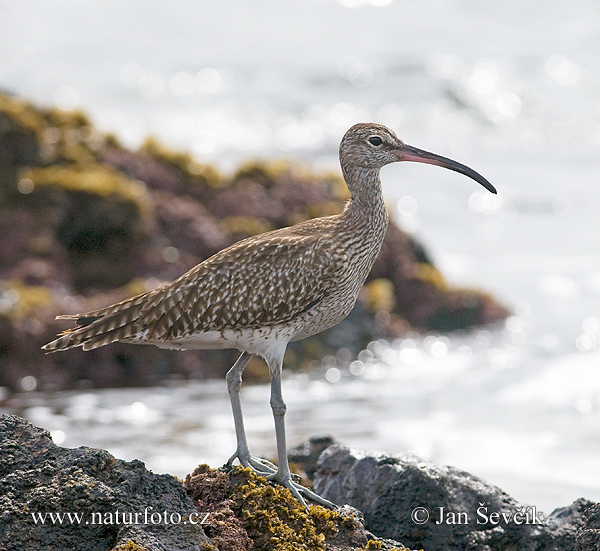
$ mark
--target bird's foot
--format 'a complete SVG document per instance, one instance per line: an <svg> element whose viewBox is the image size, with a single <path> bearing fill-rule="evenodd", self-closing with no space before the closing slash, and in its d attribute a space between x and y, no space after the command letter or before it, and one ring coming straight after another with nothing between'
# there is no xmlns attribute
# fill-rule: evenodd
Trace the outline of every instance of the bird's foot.
<svg viewBox="0 0 600 551"><path fill-rule="evenodd" d="M293 495L306 509L308 511L308 507L302 495L303 494L310 500L324 507L331 509L337 509L337 505L324 498L323 498L311 490L292 480L290 476L280 475L278 471L267 476L267 479L278 483L290 490Z"/></svg>
<svg viewBox="0 0 600 551"><path fill-rule="evenodd" d="M232 469L234 459L238 459L241 465L246 468L249 468L259 475L264 476L270 475L276 473L277 467L266 459L253 457L248 450L241 450L238 448L234 454L228 460L224 466L228 469Z"/></svg>

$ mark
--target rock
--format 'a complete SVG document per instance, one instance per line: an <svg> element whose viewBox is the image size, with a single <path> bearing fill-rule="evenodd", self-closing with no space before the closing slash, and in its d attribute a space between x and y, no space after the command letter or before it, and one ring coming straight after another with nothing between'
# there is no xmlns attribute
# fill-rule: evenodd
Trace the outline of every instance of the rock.
<svg viewBox="0 0 600 551"><path fill-rule="evenodd" d="M577 551L600 551L600 504L597 503L585 510L583 516L587 523L580 531L577 536Z"/></svg>
<svg viewBox="0 0 600 551"><path fill-rule="evenodd" d="M336 443L333 437L328 435L312 437L306 442L292 448L288 449L288 461L303 470L309 480L313 481L317 465L318 459L324 450Z"/></svg>
<svg viewBox="0 0 600 551"><path fill-rule="evenodd" d="M428 551L598 551L600 547L600 505L581 499L546 516L519 503L497 487L458 469L438 466L408 454L396 456L356 450L331 442L329 437L316 438L296 448L295 455L310 465L319 448L325 448L318 460L314 488L321 496L344 505L333 512L312 504L307 512L285 488L271 484L248 469L237 467L228 472L201 465L182 482L169 475L157 475L147 471L141 461L122 462L103 450L87 448L68 449L55 446L47 432L14 415L0 416L0 551L42 551L48 549L76 549L80 551L346 551L357 550L410 551L403 546Z"/></svg>
<svg viewBox="0 0 600 551"><path fill-rule="evenodd" d="M228 473L201 465L182 483L170 475L156 475L146 470L143 463L137 460L126 462L115 458L106 451L88 448L67 449L54 445L48 432L12 415L3 415L0 419L0 551L40 551L53 549L87 551L280 551L348 551L357 550L410 551L395 541L378 539L365 529L361 513L348 505L333 512L315 505L308 512L284 487L272 485L249 470L238 467ZM61 514L62 522L51 521Z"/></svg>
<svg viewBox="0 0 600 551"><path fill-rule="evenodd" d="M428 551L453 551L457 549L489 551L505 551L511 549L522 551L569 551L597 549L600 519L598 505L583 499L578 500L569 507L558 509L547 517L535 509L521 504L497 487L459 469L435 465L410 454L394 456L373 452L364 452L337 444L327 448L319 459L314 481L314 491L335 503L346 503L363 511L366 528L381 538L390 538L400 541L412 548L422 548ZM578 530L582 530L576 540Z"/></svg>
<svg viewBox="0 0 600 551"><path fill-rule="evenodd" d="M333 511L312 504L308 511L296 500L288 490L278 485L272 485L249 470L237 467L227 474L210 468L202 464L191 474L186 477L185 487L199 509L210 512L210 517L219 522L212 522L205 528L220 551L289 551L342 551L376 549L402 551L410 551L396 541L379 539L365 529L361 513L353 507L345 506Z"/></svg>
<svg viewBox="0 0 600 551"><path fill-rule="evenodd" d="M0 94L0 190L7 188L14 182L19 168L35 161L39 154L39 144L35 131L27 125L21 124L15 120L15 112L21 105Z"/></svg>
<svg viewBox="0 0 600 551"><path fill-rule="evenodd" d="M82 551L121 549L156 551L206 551L209 540L199 524L184 523L196 510L180 481L169 475L156 475L146 470L144 464L137 460L126 462L115 458L106 451L84 447L73 449L60 448L53 443L48 432L34 426L17 416L5 415L0 418L0 549L8 551L40 551L46 549L75 549ZM60 522L52 523L50 515L71 515L74 521L70 522L67 516ZM133 517L137 512L139 523L132 523ZM75 520L74 514L81 514L81 522Z"/></svg>

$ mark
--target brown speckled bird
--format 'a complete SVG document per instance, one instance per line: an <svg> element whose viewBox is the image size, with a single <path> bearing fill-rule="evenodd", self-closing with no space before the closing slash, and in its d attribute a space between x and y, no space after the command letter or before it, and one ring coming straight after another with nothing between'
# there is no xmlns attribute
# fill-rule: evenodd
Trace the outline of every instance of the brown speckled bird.
<svg viewBox="0 0 600 551"><path fill-rule="evenodd" d="M342 171L351 196L342 212L337 215L315 219L245 239L217 253L171 283L119 303L92 312L58 317L75 321L77 325L43 347L48 352L80 346L88 350L118 341L139 344L153 344L161 348L182 349L235 348L243 352L226 376L232 405L237 439L237 448L228 465L237 458L240 463L284 485L304 504L301 493L322 505L334 505L295 482L291 477L287 459L284 419L286 408L281 391L281 373L284 354L288 343L320 332L336 324L348 315L381 247L388 223L388 215L382 194L379 172L384 165L400 161L413 161L441 166L467 175L495 194L495 188L475 171L452 160L406 145L391 131L382 125L361 123L350 128L341 141L339 154ZM239 394L243 370L252 354L265 358L271 377L271 406L274 414L278 459L278 467L250 455L245 434Z"/></svg>

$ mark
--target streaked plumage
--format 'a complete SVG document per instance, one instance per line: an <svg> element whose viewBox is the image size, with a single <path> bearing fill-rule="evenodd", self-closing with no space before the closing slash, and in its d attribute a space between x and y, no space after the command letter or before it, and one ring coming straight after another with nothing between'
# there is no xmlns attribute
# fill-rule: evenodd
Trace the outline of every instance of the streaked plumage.
<svg viewBox="0 0 600 551"><path fill-rule="evenodd" d="M450 160L407 146L388 129L378 124L357 124L347 132L340 145L340 162L351 196L342 213L251 237L224 249L165 286L96 311L60 317L75 320L78 326L44 346L44 350L55 351L81 346L87 350L117 341L141 344L152 344L164 348L238 348L242 355L228 376L238 439L238 449L235 455L243 464L268 473L290 488L300 500L298 490L317 498L291 481L287 464L283 423L284 404L280 394L280 373L287 343L318 333L338 323L349 313L380 249L389 221L382 194L379 169L389 163L405 160L436 164L466 174L494 192L492 185L469 168ZM242 371L249 354L258 354L267 361L273 381L272 404L276 423L279 463L277 472L250 456L246 446L238 394Z"/></svg>

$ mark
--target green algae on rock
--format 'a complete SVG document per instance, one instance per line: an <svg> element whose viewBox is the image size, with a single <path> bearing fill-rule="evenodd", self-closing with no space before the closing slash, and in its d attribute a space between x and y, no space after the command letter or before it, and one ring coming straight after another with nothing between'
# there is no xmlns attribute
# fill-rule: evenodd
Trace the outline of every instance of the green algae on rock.
<svg viewBox="0 0 600 551"><path fill-rule="evenodd" d="M221 551L231 550L242 551L324 551L374 549L409 551L395 542L383 542L365 531L360 512L347 506L333 512L318 505L311 505L308 511L296 500L288 489L272 484L249 469L236 467L227 473L201 464L192 474L187 476L184 484L188 493L200 511L209 511L212 521L205 529L211 540Z"/></svg>

